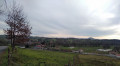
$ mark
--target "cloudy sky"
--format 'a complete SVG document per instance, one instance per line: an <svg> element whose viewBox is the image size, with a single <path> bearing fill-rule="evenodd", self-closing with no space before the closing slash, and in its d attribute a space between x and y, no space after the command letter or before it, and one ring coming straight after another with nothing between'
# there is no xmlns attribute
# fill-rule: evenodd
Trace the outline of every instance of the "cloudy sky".
<svg viewBox="0 0 120 66"><path fill-rule="evenodd" d="M70 37L81 38L85 38L92 37L100 39L120 39L120 1L118 0L16 0L17 2L18 3L23 6L24 12L30 22L31 25L33 29L32 30L32 35L36 36L49 37ZM5 24L3 19L0 19L0 34L4 34L2 29L5 28L6 28L6 24ZM12 0L8 0L8 4L10 1Z"/></svg>

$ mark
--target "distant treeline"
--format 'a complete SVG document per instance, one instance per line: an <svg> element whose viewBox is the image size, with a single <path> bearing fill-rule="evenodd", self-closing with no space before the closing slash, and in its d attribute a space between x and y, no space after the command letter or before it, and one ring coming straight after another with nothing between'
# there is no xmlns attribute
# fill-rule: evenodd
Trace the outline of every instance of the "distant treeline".
<svg viewBox="0 0 120 66"><path fill-rule="evenodd" d="M113 39L111 40L105 39L101 40L97 39L91 39L87 38L89 39L84 39L70 38L52 38L38 37L31 37L31 41L34 42L36 42L48 45L53 47L56 46L62 46L67 47L71 46L80 47L84 47L88 46L91 47L89 46L93 47L106 46L120 46L120 40Z"/></svg>
<svg viewBox="0 0 120 66"><path fill-rule="evenodd" d="M89 46L93 47L106 46L118 46L116 47L120 46L120 40L114 39L109 40L107 39L102 39L102 40L90 38L86 39L71 38L53 38L39 37L35 37L31 36L30 38L32 43L36 45L37 44L47 44L45 45L53 47L57 46L61 46L68 47L72 46L79 47L84 47L88 46L91 47ZM0 45L6 45L10 44L10 41L6 39L5 35L0 35Z"/></svg>
<svg viewBox="0 0 120 66"><path fill-rule="evenodd" d="M10 44L10 41L6 39L6 36L4 35L0 35L0 46L4 46Z"/></svg>

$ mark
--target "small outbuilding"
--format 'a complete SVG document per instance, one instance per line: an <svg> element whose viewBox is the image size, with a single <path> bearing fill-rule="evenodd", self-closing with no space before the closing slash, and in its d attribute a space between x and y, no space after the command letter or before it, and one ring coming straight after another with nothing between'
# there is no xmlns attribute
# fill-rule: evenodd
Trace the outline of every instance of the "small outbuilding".
<svg viewBox="0 0 120 66"><path fill-rule="evenodd" d="M97 49L97 51L101 51L106 52L112 51L112 49Z"/></svg>

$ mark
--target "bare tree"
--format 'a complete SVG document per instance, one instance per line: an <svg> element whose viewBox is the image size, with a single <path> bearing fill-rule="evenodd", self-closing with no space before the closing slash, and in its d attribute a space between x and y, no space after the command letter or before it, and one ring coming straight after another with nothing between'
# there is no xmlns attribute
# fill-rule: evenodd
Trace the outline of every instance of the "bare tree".
<svg viewBox="0 0 120 66"><path fill-rule="evenodd" d="M24 15L22 11L22 8L18 6L16 6L15 2L13 6L13 8L12 6L10 13L9 11L8 17L5 21L9 27L10 28L8 28L5 30L4 31L8 39L11 39L11 43L12 51L13 52L16 45L17 44L23 44L28 41L29 41L29 37L31 33L31 28L28 21L27 21L25 16Z"/></svg>

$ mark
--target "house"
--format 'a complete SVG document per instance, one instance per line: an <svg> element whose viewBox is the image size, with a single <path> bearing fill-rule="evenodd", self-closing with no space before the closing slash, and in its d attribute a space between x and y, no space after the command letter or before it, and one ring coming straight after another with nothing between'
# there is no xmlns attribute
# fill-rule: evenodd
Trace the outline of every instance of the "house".
<svg viewBox="0 0 120 66"><path fill-rule="evenodd" d="M39 49L43 49L47 46L45 45L39 44L41 45L37 45L33 48Z"/></svg>
<svg viewBox="0 0 120 66"><path fill-rule="evenodd" d="M115 55L119 53L115 52L112 51L108 53L111 55Z"/></svg>
<svg viewBox="0 0 120 66"><path fill-rule="evenodd" d="M111 51L113 52L109 52L109 56L117 58L120 58L120 54L119 54L116 52Z"/></svg>
<svg viewBox="0 0 120 66"><path fill-rule="evenodd" d="M120 54L116 54L116 58L120 58Z"/></svg>

